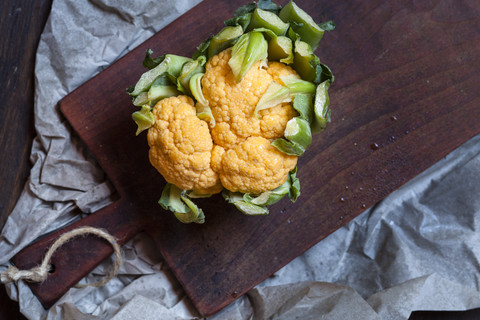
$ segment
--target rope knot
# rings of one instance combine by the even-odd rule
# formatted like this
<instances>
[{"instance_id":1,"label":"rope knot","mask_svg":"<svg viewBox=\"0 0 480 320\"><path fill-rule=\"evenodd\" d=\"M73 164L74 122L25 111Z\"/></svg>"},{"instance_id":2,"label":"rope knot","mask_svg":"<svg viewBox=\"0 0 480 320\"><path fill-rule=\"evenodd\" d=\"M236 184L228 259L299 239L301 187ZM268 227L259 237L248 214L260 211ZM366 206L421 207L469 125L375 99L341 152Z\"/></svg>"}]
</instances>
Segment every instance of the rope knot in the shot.
<instances>
[{"instance_id":1,"label":"rope knot","mask_svg":"<svg viewBox=\"0 0 480 320\"><path fill-rule=\"evenodd\" d=\"M46 278L48 274L49 269L44 267L40 266L35 267L29 270L20 270L14 266L10 266L5 272L1 273L0 278L2 283L16 282L19 280L26 280L34 282L43 282Z\"/></svg>"},{"instance_id":2,"label":"rope knot","mask_svg":"<svg viewBox=\"0 0 480 320\"><path fill-rule=\"evenodd\" d=\"M115 254L116 260L113 268L108 276L100 282L83 285L77 285L78 287L93 286L98 287L103 285L106 283L116 275L122 263L121 251L119 245L114 237L103 230L91 227L80 227L82 228L75 229L61 235L48 250L41 264L29 270L20 270L14 266L10 266L7 270L0 273L0 282L5 283L16 282L20 280L24 280L32 282L43 282L47 277L51 267L49 262L54 252L61 246L71 239L80 235L93 234L106 240L112 245Z\"/></svg>"}]
</instances>

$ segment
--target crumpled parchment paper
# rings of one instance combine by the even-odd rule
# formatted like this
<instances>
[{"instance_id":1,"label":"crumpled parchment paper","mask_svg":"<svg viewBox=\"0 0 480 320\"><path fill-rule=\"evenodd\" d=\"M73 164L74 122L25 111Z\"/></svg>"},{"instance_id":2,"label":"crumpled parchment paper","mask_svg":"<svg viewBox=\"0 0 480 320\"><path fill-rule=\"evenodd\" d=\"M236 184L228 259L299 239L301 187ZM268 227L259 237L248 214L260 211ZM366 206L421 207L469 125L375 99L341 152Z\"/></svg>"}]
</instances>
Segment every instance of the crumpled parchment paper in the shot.
<instances>
[{"instance_id":1,"label":"crumpled parchment paper","mask_svg":"<svg viewBox=\"0 0 480 320\"><path fill-rule=\"evenodd\" d=\"M413 310L464 310L480 307L480 235L477 231L480 221L480 137L476 136L439 162L306 252L232 304L210 318L215 319L336 319L407 319ZM10 258L37 237L108 205L114 190L87 150L71 133L55 105L63 97L199 2L195 0L128 1L124 0L55 0L40 42L36 58L35 125L37 136L33 144L31 158L33 165L30 177L19 200L0 235L0 264L3 270L8 266ZM199 317L191 303L147 236L140 233L123 247L124 262L118 275L102 288L73 288L49 310L45 310L23 282L6 285L10 297L18 302L22 313L30 319L195 319ZM107 274L111 261L105 261L84 280L90 282Z\"/></svg>"}]
</instances>

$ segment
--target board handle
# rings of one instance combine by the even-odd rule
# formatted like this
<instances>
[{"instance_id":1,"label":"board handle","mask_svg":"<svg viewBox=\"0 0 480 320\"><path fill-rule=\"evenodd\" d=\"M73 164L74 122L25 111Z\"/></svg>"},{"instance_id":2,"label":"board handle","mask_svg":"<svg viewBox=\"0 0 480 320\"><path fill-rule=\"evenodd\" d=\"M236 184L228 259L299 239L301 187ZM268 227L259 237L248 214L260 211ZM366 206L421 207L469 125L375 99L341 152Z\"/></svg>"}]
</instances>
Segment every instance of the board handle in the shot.
<instances>
[{"instance_id":1,"label":"board handle","mask_svg":"<svg viewBox=\"0 0 480 320\"><path fill-rule=\"evenodd\" d=\"M74 238L64 244L55 251L50 260L51 269L45 281L39 283L27 282L32 291L38 298L44 308L48 309L66 293L70 288L74 286L104 260L112 254L113 249L110 243L104 239L88 234L84 236ZM104 230L117 239L117 244L122 245L143 229L142 218L132 213L136 211L129 205L120 200L111 205L41 239L20 251L12 260L13 264L20 270L28 270L41 264L45 254L53 243L63 234L77 228L87 226Z\"/></svg>"}]
</instances>

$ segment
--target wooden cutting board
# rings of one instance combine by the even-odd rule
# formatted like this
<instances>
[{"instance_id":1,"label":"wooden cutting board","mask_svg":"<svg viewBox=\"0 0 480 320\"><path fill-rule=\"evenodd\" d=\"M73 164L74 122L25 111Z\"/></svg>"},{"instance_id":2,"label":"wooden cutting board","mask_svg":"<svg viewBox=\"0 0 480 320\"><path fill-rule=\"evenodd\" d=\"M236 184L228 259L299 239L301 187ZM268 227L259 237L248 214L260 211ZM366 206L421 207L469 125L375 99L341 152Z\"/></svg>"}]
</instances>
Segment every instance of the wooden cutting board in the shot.
<instances>
[{"instance_id":1,"label":"wooden cutting board","mask_svg":"<svg viewBox=\"0 0 480 320\"><path fill-rule=\"evenodd\" d=\"M200 313L205 316L211 315L230 303L315 244L480 132L480 31L480 3L473 1L384 1L374 0L326 1L297 1L317 21L335 20L336 30L326 34L317 52L322 61L330 66L337 78L330 90L332 121L325 132L315 136L313 144L298 163L302 195L294 205L287 198L273 206L269 216L249 217L241 214L219 196L197 202L206 212L205 225L183 225L157 204L165 182L148 163L146 135L134 136L135 126L130 116L135 109L125 91L145 71L141 66L145 50L150 47L157 54L170 53L191 56L201 41L221 29L223 21L232 16L235 8L247 2L206 0L66 97L60 104L61 110L75 131L92 152L118 191L119 200L106 208L26 248L13 259L18 268L27 269L37 264L48 247L60 233L84 225L104 228L123 243L143 229L152 236L164 258ZM58 250L51 261L55 269L44 283L30 286L46 309L113 251L107 243L93 236L72 241Z\"/></svg>"}]
</instances>

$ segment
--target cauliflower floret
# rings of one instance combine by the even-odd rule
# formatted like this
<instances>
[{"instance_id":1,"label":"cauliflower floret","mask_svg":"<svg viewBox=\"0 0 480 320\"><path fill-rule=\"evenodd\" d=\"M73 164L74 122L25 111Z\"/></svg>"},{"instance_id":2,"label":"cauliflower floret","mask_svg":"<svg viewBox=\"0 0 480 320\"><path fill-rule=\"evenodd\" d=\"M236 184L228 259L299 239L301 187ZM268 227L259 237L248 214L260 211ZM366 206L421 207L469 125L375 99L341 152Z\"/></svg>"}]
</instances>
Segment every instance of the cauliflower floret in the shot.
<instances>
[{"instance_id":1,"label":"cauliflower floret","mask_svg":"<svg viewBox=\"0 0 480 320\"><path fill-rule=\"evenodd\" d=\"M216 162L220 159L221 163L214 163L213 166L219 169L219 173L222 184L228 190L236 192L259 194L265 191L272 190L285 182L289 173L296 166L297 160L297 156L290 156L283 153L271 145L270 141L262 137L250 137L235 147L224 152L220 150L216 151L217 155L213 161Z\"/></svg>"},{"instance_id":2,"label":"cauliflower floret","mask_svg":"<svg viewBox=\"0 0 480 320\"><path fill-rule=\"evenodd\" d=\"M164 99L157 103L153 110L155 125L148 130L148 141L150 148L149 157L152 164L168 182L176 185L180 188L207 194L220 192L222 188L218 175L210 166L213 144L207 123L196 116L196 111L192 99L186 96L179 96Z\"/></svg>"},{"instance_id":3,"label":"cauliflower floret","mask_svg":"<svg viewBox=\"0 0 480 320\"><path fill-rule=\"evenodd\" d=\"M256 62L238 84L228 64L231 54L231 49L227 49L210 59L206 66L206 71L202 81L203 92L205 99L209 101L216 124L212 131L212 137L215 143L225 148L232 148L243 141L252 136L261 136L270 139L282 138L286 124L296 113L290 103L282 104L274 108L262 110L258 119L254 114L256 105L272 81L276 81L282 84L280 76L292 75L299 78L297 73L290 67L278 62L269 62L268 65L261 61Z\"/></svg>"}]
</instances>

